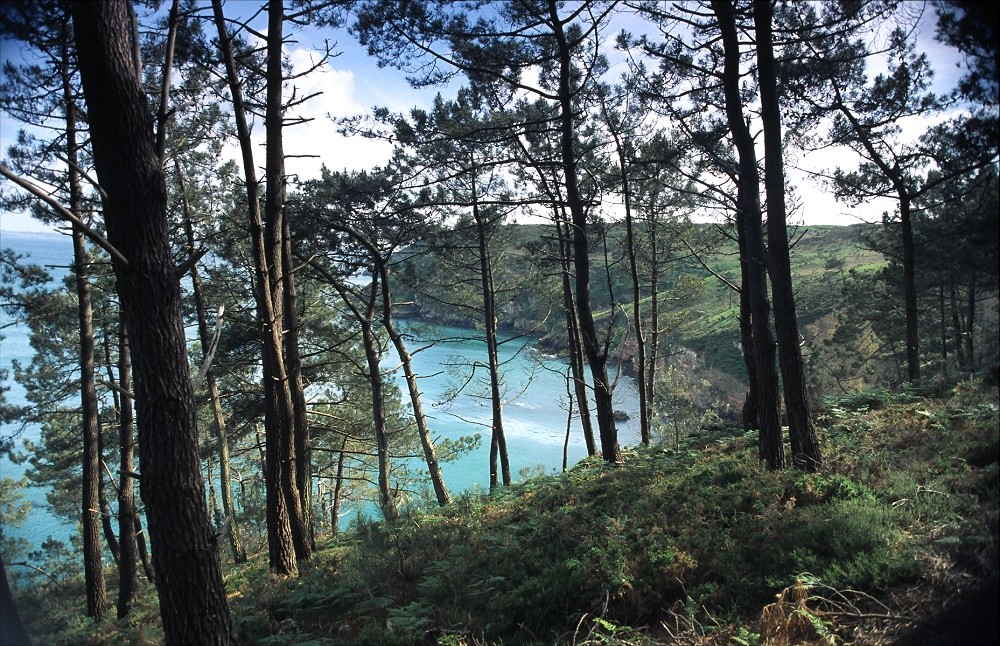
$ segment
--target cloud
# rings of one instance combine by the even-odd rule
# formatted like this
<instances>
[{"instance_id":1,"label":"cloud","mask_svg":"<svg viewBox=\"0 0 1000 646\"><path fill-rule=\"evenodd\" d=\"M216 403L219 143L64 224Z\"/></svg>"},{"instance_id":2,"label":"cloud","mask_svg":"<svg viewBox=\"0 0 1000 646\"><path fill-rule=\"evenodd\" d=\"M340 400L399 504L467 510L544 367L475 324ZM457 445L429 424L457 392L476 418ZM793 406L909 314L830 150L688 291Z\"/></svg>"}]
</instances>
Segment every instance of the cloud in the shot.
<instances>
[{"instance_id":1,"label":"cloud","mask_svg":"<svg viewBox=\"0 0 1000 646\"><path fill-rule=\"evenodd\" d=\"M291 110L291 115L310 120L304 123L288 125L283 131L287 173L298 175L300 179L318 177L322 164L333 170L360 170L386 163L391 153L391 145L385 142L372 140L357 136L346 137L337 131L336 119L365 113L368 109L356 99L356 79L353 70L337 69L330 64L338 59L321 62L319 53L309 48L297 48L287 52L294 74L309 73L286 84L285 100L293 97L297 100L312 96L309 100ZM263 144L263 128L257 134Z\"/></svg>"}]
</instances>

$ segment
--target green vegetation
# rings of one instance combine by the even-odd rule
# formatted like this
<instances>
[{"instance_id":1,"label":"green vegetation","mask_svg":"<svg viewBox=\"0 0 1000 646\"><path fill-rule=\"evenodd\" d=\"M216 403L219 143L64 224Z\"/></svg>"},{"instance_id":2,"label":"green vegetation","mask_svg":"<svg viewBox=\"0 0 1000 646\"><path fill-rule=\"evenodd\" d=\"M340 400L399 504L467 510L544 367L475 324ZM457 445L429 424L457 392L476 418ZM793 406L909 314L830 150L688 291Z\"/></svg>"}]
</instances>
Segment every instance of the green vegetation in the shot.
<instances>
[{"instance_id":1,"label":"green vegetation","mask_svg":"<svg viewBox=\"0 0 1000 646\"><path fill-rule=\"evenodd\" d=\"M10 361L17 401L5 405L6 376L0 373L0 457L29 462L24 480L0 479L0 642L25 642L8 577L38 640L45 642L288 643L655 643L668 641L759 644L913 641L966 635L994 610L997 585L1000 190L995 39L974 4L942 0L925 12L886 2L614 2L379 0L241 3L4 0L0 36L20 48L0 69L0 109L11 144L0 165L0 208L73 229L73 259L60 288L12 251L0 251L0 307L33 355ZM534 361L525 372L559 380L540 389L557 422L531 412L528 432L565 432L564 465L577 415L590 459L556 478L528 465L514 488L506 438L537 439L503 417L517 390L500 332L536 339L535 352L566 354L563 367ZM435 342L395 327L406 316L478 329L488 358L444 359L420 375L409 358ZM466 492L452 502L438 464L486 442L488 428L490 495ZM82 525L66 547L32 525L18 542L4 534L26 515L21 489L41 485L54 515ZM815 181L827 196L882 224L787 232L789 216L826 221L837 214L807 187ZM933 91L925 38L930 31L964 72ZM640 450L622 452L618 423L636 414L612 398L616 385L637 393ZM340 536L342 509L377 497L384 523L363 517ZM325 72L341 52L366 91ZM418 379L447 376L449 393L422 398ZM484 409L488 382L490 419L460 409L455 392ZM460 427L431 430L432 406ZM423 463L441 509L429 508ZM118 592L113 622L106 581ZM385 103L361 112L355 99Z\"/></svg>"},{"instance_id":2,"label":"green vegetation","mask_svg":"<svg viewBox=\"0 0 1000 646\"><path fill-rule=\"evenodd\" d=\"M661 324L669 336L665 356L683 347L695 353L704 369L718 371L745 382L746 370L739 344L739 296L728 285L707 273L702 263L730 283L738 286L741 274L735 240L719 235L714 226L690 224L677 235L699 250L697 259L678 242L660 282ZM839 326L837 312L846 305L844 287L853 272L872 271L886 267L885 256L864 246L863 237L876 229L871 225L803 227L794 232L791 260L799 322L805 342L804 353L812 363L813 386L823 392L839 392L834 378L849 370L837 353L853 355L849 343L830 344ZM499 312L501 326L513 331L536 330L550 350L565 350L565 330L560 313L552 310L554 303L559 301L559 276L540 271L539 283ZM449 306L419 296L420 285L432 284L434 276L441 275L439 251L426 254L416 246L401 266L406 285L396 293L400 301L419 303L418 307L400 311L442 323L474 327L482 324ZM623 225L611 225L608 236L612 265L609 279L594 283L594 312L600 326L606 326L613 299L618 304L629 302L631 291L626 265L620 259L625 253ZM544 256L536 251L552 234L550 225L515 225L510 227L508 251L502 255L502 271L516 276L533 258ZM627 329L628 321L619 316L617 328L618 352L627 360L636 349ZM642 304L648 317L648 295ZM732 396L742 397L742 388Z\"/></svg>"},{"instance_id":3,"label":"green vegetation","mask_svg":"<svg viewBox=\"0 0 1000 646\"><path fill-rule=\"evenodd\" d=\"M874 390L826 399L818 418L828 458L820 473L763 470L756 462L754 439L731 428L695 432L677 449L661 446L626 454L626 464L614 468L590 458L562 476L541 476L491 494L463 494L449 508L408 508L394 524L358 519L353 530L324 544L297 579L269 576L265 553L227 571L227 591L240 638L247 643L280 644L437 643L442 644L519 643L712 643L716 644L890 642L918 626L927 640L942 631L983 629L975 623L954 627L936 611L964 603L961 593L998 578L998 423L1000 416L996 389L965 381L942 397ZM18 591L23 614L37 642L141 643L160 639L154 596L148 583L137 612L126 621L95 624L78 616L82 581L71 578ZM996 630L995 598L978 596L987 610Z\"/></svg>"}]
</instances>

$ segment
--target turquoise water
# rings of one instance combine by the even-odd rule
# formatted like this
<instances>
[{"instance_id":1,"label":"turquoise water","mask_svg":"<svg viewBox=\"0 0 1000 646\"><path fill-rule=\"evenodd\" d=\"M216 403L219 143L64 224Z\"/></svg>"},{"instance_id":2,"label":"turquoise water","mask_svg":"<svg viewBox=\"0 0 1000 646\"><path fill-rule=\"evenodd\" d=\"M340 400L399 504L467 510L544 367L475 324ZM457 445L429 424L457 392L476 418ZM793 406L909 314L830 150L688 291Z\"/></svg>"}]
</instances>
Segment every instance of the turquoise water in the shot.
<instances>
[{"instance_id":1,"label":"turquoise water","mask_svg":"<svg viewBox=\"0 0 1000 646\"><path fill-rule=\"evenodd\" d=\"M432 325L427 336L449 338L419 352L413 357L415 373L434 376L419 380L432 434L453 439L476 432L483 433L483 442L476 451L442 467L446 484L453 492L475 487L489 489L489 446L491 414L485 368L480 368L476 374L483 381L470 383L465 392L450 402L446 402L446 393L469 372L468 364L472 362L487 363L485 342L473 339L457 340L472 335L471 331ZM523 468L550 473L561 471L567 423L566 362L539 354L532 349L535 338L506 341L500 348L500 361L503 365L506 403L502 412L512 476L516 479ZM638 400L633 379L621 378L615 393L615 408L629 414L630 420L619 424L619 442L625 445L635 445L639 442L638 417ZM581 423L573 418L567 455L569 466L586 456ZM459 375L449 375L446 369L454 365ZM407 346L420 347L420 341L413 341ZM406 389L400 376L400 388Z\"/></svg>"},{"instance_id":2,"label":"turquoise water","mask_svg":"<svg viewBox=\"0 0 1000 646\"><path fill-rule=\"evenodd\" d=\"M484 435L479 448L441 467L446 485L453 494L473 488L489 489L489 444L491 411L484 380L487 372L481 366L463 393L449 400L447 394L467 374L471 363L486 364L485 343L470 337L471 331L441 326L408 327L404 330L421 336L407 341L418 376L425 407L433 437L454 439L476 433ZM517 480L522 469L551 473L561 471L567 425L566 362L533 352L534 338L508 340L500 348L505 390L504 422L512 475ZM70 238L57 234L29 234L0 231L0 246L31 254L30 262L58 266L52 271L61 276L73 256ZM36 549L47 536L67 542L74 527L47 512L44 488L30 488L25 494L34 510L21 528L4 528L7 534L25 539ZM13 358L27 364L32 358L27 329L0 312L3 338L0 342L0 366L9 367ZM624 445L635 445L639 441L637 396L633 379L621 378L615 392L615 408L628 414L631 420L619 424L619 442ZM570 439L567 453L570 466L586 455L580 422L574 419L570 428ZM0 458L0 475L17 479L24 473L25 467ZM8 376L8 401L24 403L24 390ZM399 360L393 354L383 359L383 369L396 367ZM396 374L402 392L407 392L401 369ZM38 428L27 427L25 437L37 438ZM2 426L0 436L8 436L16 428ZM430 345L428 338L442 339Z\"/></svg>"},{"instance_id":3,"label":"turquoise water","mask_svg":"<svg viewBox=\"0 0 1000 646\"><path fill-rule=\"evenodd\" d=\"M72 262L72 242L69 236L56 233L27 233L0 231L0 248L9 248L20 254L27 254L26 262L47 266L55 283L69 271L67 265ZM30 487L22 492L24 499L31 503L32 511L21 527L4 527L5 535L26 539L31 549L37 549L46 538L51 537L68 543L70 534L76 528L49 513L45 498L46 488ZM3 385L10 388L4 395L9 403L26 404L23 388L15 382L10 368L12 360L16 360L25 365L30 364L34 353L29 343L27 327L19 324L6 313L0 310L0 367L9 371ZM0 476L17 479L23 476L28 464L15 464L0 456ZM40 429L34 425L28 425L16 441L15 447L22 447L21 438L37 439ZM8 437L20 430L19 425L5 425L0 425L0 437Z\"/></svg>"}]
</instances>

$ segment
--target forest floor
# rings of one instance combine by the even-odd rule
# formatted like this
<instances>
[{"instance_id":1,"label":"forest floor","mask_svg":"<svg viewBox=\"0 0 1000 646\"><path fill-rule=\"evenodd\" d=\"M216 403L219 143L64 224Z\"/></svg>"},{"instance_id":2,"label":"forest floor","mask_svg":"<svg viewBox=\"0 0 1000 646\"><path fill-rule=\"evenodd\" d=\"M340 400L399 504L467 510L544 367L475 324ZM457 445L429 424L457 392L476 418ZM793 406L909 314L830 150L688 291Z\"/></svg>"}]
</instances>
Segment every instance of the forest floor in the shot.
<instances>
[{"instance_id":1,"label":"forest floor","mask_svg":"<svg viewBox=\"0 0 1000 646\"><path fill-rule=\"evenodd\" d=\"M625 464L611 467L592 457L562 475L537 477L490 494L462 494L447 508L407 508L397 524L363 520L342 536L325 540L298 578L276 578L267 572L266 551L242 566L226 566L230 604L241 642L262 644L739 644L998 644L998 533L1000 529L1000 413L997 389L969 381L940 396L870 391L825 400L816 418L824 452L823 470L812 475L791 469L768 473L758 464L754 437L734 428L697 432L681 442L625 451ZM68 608L72 590L42 586L21 596L22 611L36 642L149 643L161 640L152 586L132 619L92 624Z\"/></svg>"}]
</instances>

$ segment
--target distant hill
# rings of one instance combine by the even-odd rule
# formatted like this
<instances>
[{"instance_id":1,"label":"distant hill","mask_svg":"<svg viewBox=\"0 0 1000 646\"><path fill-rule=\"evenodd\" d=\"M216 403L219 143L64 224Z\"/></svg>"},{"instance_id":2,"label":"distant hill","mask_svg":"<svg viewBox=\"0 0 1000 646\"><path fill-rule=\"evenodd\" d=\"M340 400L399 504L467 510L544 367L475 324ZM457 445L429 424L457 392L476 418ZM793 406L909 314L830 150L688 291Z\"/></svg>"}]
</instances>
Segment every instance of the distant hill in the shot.
<instances>
[{"instance_id":1,"label":"distant hill","mask_svg":"<svg viewBox=\"0 0 1000 646\"><path fill-rule=\"evenodd\" d=\"M697 224L674 230L661 243L660 254L669 254L670 262L664 265L659 283L660 317L664 352L694 379L718 382L717 398L734 406L745 388L746 374L740 350L738 328L739 296L725 281L738 286L740 273L736 242L723 234L715 225ZM862 232L873 225L862 224L849 226L814 226L793 228L791 258L797 308L805 359L816 367L811 374L814 386L823 391L830 386L829 365L822 364L840 353L828 350L838 323L836 313L844 277L851 269L874 270L886 264L881 254L863 248L860 243ZM500 326L510 331L535 331L546 351L564 351L565 327L552 227L543 225L511 225L501 235L506 242L495 246L497 285L502 289L527 276L526 285L516 286L500 308ZM402 263L404 284L396 287L397 300L415 303L404 314L471 328L478 325L473 311L454 306L455 299L473 304L479 296L473 284L461 289L455 287L458 277L454 266L433 249L409 249L410 256ZM614 311L614 346L627 373L635 350L634 338L627 329L633 292L623 251L624 225L610 226L606 238L610 270L603 270L604 244L592 250L591 286L598 326L605 330ZM650 308L649 290L644 288L642 303L647 314Z\"/></svg>"}]
</instances>

